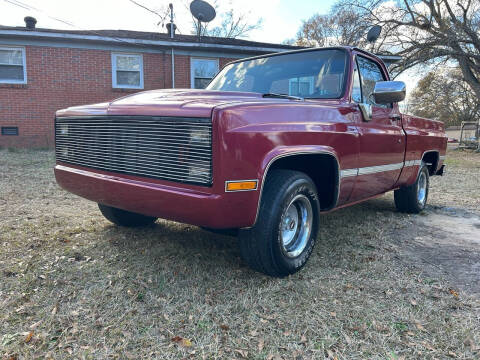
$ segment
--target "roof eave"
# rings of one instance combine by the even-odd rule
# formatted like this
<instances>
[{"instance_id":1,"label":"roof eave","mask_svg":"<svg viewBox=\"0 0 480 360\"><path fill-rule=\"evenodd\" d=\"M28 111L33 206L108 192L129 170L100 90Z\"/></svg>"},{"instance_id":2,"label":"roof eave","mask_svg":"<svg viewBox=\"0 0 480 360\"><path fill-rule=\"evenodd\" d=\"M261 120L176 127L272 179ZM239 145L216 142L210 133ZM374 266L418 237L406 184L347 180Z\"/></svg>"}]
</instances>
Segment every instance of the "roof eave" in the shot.
<instances>
[{"instance_id":1,"label":"roof eave","mask_svg":"<svg viewBox=\"0 0 480 360\"><path fill-rule=\"evenodd\" d=\"M234 45L228 44L215 44L204 42L153 40L126 38L102 36L98 35L85 35L55 32L55 33L36 31L32 31L10 30L0 29L0 37L11 37L45 40L61 40L75 42L113 43L118 44L133 45L180 49L185 49L218 50L229 51L239 53L275 53L290 50L288 49L279 47L257 46Z\"/></svg>"}]
</instances>

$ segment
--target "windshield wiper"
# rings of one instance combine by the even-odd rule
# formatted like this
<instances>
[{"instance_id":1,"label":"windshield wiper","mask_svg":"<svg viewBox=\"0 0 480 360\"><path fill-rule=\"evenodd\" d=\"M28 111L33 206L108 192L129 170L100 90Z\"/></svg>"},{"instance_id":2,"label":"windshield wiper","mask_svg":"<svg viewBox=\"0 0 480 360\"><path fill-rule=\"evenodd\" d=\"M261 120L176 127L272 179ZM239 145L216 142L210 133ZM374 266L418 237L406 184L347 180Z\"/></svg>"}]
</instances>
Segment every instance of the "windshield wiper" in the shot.
<instances>
[{"instance_id":1,"label":"windshield wiper","mask_svg":"<svg viewBox=\"0 0 480 360\"><path fill-rule=\"evenodd\" d=\"M304 101L304 98L295 96L285 95L287 94L270 93L266 93L261 96L264 98L281 98L293 100L300 101Z\"/></svg>"}]
</instances>

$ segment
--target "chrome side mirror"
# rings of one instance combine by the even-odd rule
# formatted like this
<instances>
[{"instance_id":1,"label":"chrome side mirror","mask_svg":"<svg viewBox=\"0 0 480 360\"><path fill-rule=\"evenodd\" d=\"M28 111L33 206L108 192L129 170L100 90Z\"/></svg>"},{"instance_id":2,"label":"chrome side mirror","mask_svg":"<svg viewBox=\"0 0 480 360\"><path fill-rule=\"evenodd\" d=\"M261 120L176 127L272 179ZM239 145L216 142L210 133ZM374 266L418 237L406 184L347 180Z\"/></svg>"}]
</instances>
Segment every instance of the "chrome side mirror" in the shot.
<instances>
[{"instance_id":1,"label":"chrome side mirror","mask_svg":"<svg viewBox=\"0 0 480 360\"><path fill-rule=\"evenodd\" d=\"M375 103L380 104L387 104L395 102L399 102L405 99L406 95L406 86L404 82L400 81L380 81L375 84L373 95L374 95Z\"/></svg>"}]
</instances>

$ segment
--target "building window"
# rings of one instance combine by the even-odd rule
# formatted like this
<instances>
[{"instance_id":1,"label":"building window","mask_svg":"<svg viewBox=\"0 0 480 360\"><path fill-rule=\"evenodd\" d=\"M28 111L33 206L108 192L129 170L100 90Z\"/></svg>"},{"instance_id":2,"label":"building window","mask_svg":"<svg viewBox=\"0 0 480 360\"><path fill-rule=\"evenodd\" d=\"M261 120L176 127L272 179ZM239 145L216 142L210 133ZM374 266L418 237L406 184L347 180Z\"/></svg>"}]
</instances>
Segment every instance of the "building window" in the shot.
<instances>
[{"instance_id":1,"label":"building window","mask_svg":"<svg viewBox=\"0 0 480 360\"><path fill-rule=\"evenodd\" d=\"M25 48L15 47L0 47L0 83L23 84L27 83L26 68L26 63Z\"/></svg>"},{"instance_id":2,"label":"building window","mask_svg":"<svg viewBox=\"0 0 480 360\"><path fill-rule=\"evenodd\" d=\"M112 86L115 88L121 88L144 89L144 84L143 59L142 55L134 54L126 54L118 53L116 54L112 54Z\"/></svg>"},{"instance_id":3,"label":"building window","mask_svg":"<svg viewBox=\"0 0 480 360\"><path fill-rule=\"evenodd\" d=\"M191 87L195 89L202 89L206 88L209 83L218 72L219 68L218 59L192 58L191 61Z\"/></svg>"}]
</instances>

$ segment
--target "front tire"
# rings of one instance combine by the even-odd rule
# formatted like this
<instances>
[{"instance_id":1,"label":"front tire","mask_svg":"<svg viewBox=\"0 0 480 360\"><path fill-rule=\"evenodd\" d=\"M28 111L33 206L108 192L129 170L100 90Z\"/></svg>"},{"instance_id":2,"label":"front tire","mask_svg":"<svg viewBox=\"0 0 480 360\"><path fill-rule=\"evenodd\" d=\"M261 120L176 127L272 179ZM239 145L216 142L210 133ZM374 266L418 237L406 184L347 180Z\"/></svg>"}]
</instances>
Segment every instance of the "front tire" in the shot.
<instances>
[{"instance_id":1,"label":"front tire","mask_svg":"<svg viewBox=\"0 0 480 360\"><path fill-rule=\"evenodd\" d=\"M276 277L285 277L298 271L305 265L313 250L318 233L320 206L315 185L307 175L301 172L289 170L271 170L264 186L264 191L256 224L251 229L243 229L239 231L239 242L241 255L245 262L254 270Z\"/></svg>"},{"instance_id":2,"label":"front tire","mask_svg":"<svg viewBox=\"0 0 480 360\"><path fill-rule=\"evenodd\" d=\"M116 208L101 204L98 204L99 209L105 218L111 222L117 225L125 227L137 227L146 226L151 224L155 222L157 218L143 215Z\"/></svg>"},{"instance_id":3,"label":"front tire","mask_svg":"<svg viewBox=\"0 0 480 360\"><path fill-rule=\"evenodd\" d=\"M421 167L416 182L410 186L403 187L394 191L394 199L397 210L401 212L417 214L424 210L427 202L429 190L429 170L425 163L422 162Z\"/></svg>"}]
</instances>

